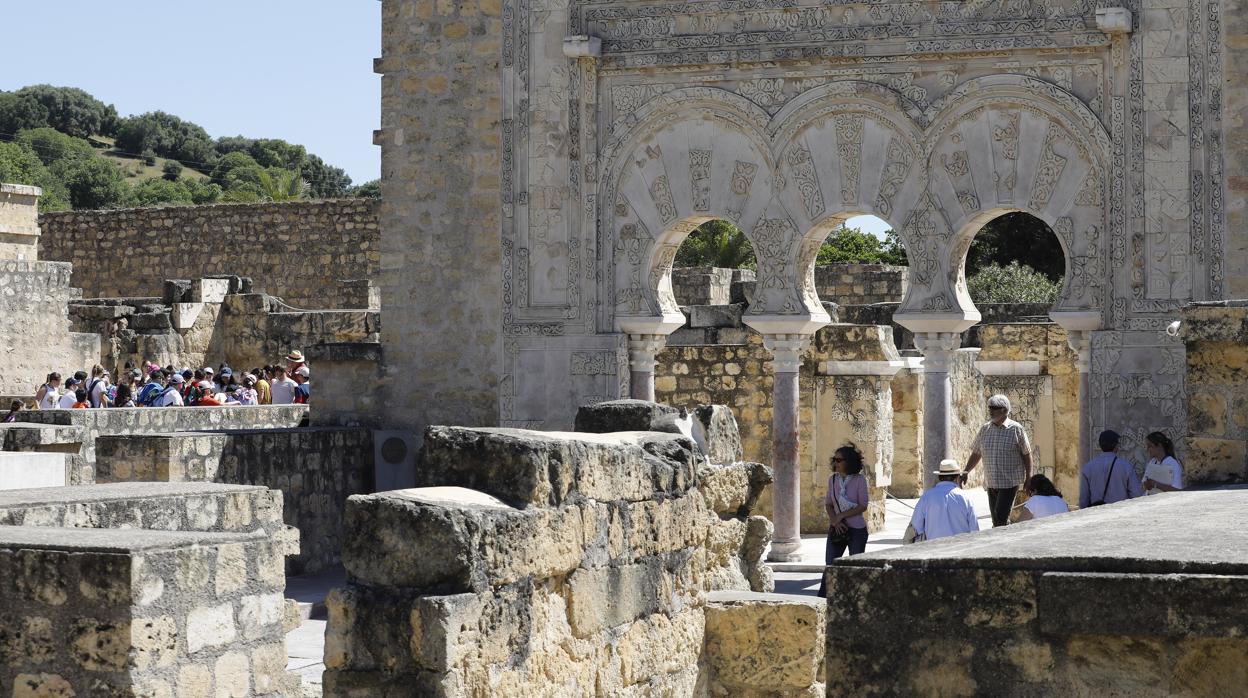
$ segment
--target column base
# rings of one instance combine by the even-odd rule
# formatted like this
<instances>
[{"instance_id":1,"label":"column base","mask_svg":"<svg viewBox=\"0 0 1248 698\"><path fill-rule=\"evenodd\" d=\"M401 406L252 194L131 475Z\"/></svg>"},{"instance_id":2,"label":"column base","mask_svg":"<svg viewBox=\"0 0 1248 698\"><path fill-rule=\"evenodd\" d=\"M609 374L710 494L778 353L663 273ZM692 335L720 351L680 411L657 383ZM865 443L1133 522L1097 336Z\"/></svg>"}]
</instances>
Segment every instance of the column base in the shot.
<instances>
[{"instance_id":1,"label":"column base","mask_svg":"<svg viewBox=\"0 0 1248 698\"><path fill-rule=\"evenodd\" d=\"M799 562L802 558L800 550L802 542L798 541L772 541L767 557L767 561L772 562Z\"/></svg>"}]
</instances>

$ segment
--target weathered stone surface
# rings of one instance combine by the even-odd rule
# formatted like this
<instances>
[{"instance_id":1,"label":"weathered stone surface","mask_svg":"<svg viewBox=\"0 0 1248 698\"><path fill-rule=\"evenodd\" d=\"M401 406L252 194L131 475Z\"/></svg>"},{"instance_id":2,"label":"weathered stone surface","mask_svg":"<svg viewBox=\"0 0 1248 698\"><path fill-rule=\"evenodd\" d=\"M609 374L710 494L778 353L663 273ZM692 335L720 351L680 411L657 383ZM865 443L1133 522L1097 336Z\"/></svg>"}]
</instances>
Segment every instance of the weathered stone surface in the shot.
<instances>
[{"instance_id":1,"label":"weathered stone surface","mask_svg":"<svg viewBox=\"0 0 1248 698\"><path fill-rule=\"evenodd\" d=\"M743 327L742 318L744 310L744 304L722 304L720 305L693 305L688 307L689 318L688 327L696 329L716 327Z\"/></svg>"},{"instance_id":2,"label":"weathered stone surface","mask_svg":"<svg viewBox=\"0 0 1248 698\"><path fill-rule=\"evenodd\" d=\"M694 410L695 436L703 450L704 454L711 463L722 464L736 463L742 459L742 447L740 434L733 411L725 405L700 405Z\"/></svg>"},{"instance_id":3,"label":"weathered stone surface","mask_svg":"<svg viewBox=\"0 0 1248 698\"><path fill-rule=\"evenodd\" d=\"M577 412L574 429L578 432L601 433L628 431L650 431L663 417L677 414L677 410L669 405L633 399L622 399L581 406Z\"/></svg>"},{"instance_id":4,"label":"weathered stone surface","mask_svg":"<svg viewBox=\"0 0 1248 698\"><path fill-rule=\"evenodd\" d=\"M480 490L517 505L553 505L582 499L640 501L656 496L678 494L692 488L697 460L692 442L677 435L631 432L600 434L545 432L510 429L473 429L457 427L430 427L426 433L417 471L418 485L453 485Z\"/></svg>"},{"instance_id":5,"label":"weathered stone surface","mask_svg":"<svg viewBox=\"0 0 1248 698\"><path fill-rule=\"evenodd\" d=\"M755 507L762 492L773 480L772 469L759 463L735 462L730 465L720 465L708 464L701 467L698 472L698 488L706 501L708 508L723 516L749 516Z\"/></svg>"},{"instance_id":6,"label":"weathered stone surface","mask_svg":"<svg viewBox=\"0 0 1248 698\"><path fill-rule=\"evenodd\" d=\"M815 597L719 591L706 595L706 657L711 671L710 690L712 695L757 696L799 695L821 689L825 638L825 601Z\"/></svg>"},{"instance_id":7,"label":"weathered stone surface","mask_svg":"<svg viewBox=\"0 0 1248 698\"><path fill-rule=\"evenodd\" d=\"M1248 589L1248 539L1239 527L1223 526L1248 499L1248 490L1175 493L1134 500L1037 521L847 559L828 569L828 691L837 693L869 691L886 684L906 693L993 694L1026 688L1037 695L1121 691L1135 695L1224 695L1243 677L1236 659L1248 653L1242 630L1248 617L1234 601ZM838 632L838 628L872 627L872 633ZM1222 660L1237 668L1229 673L1212 668ZM1147 546L1129 546L1148 530ZM1120 597L1134 600L1129 605L1106 602Z\"/></svg>"}]
</instances>

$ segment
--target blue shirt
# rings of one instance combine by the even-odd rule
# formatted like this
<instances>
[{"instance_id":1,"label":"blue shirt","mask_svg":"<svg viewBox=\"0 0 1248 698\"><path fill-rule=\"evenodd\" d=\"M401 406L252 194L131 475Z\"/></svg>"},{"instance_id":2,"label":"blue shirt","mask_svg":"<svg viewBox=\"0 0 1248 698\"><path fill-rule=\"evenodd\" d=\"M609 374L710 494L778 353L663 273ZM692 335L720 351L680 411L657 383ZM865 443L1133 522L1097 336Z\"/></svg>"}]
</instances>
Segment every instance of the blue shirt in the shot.
<instances>
[{"instance_id":1,"label":"blue shirt","mask_svg":"<svg viewBox=\"0 0 1248 698\"><path fill-rule=\"evenodd\" d=\"M954 482L942 481L924 493L917 503L910 523L917 534L922 534L929 540L980 530L972 501Z\"/></svg>"},{"instance_id":2,"label":"blue shirt","mask_svg":"<svg viewBox=\"0 0 1248 698\"><path fill-rule=\"evenodd\" d=\"M1079 508L1086 508L1094 501L1103 499L1106 504L1142 496L1143 492L1141 484L1136 474L1134 465L1131 461L1112 452L1102 452L1085 464L1081 470L1080 485ZM1112 465L1112 479L1110 476Z\"/></svg>"}]
</instances>

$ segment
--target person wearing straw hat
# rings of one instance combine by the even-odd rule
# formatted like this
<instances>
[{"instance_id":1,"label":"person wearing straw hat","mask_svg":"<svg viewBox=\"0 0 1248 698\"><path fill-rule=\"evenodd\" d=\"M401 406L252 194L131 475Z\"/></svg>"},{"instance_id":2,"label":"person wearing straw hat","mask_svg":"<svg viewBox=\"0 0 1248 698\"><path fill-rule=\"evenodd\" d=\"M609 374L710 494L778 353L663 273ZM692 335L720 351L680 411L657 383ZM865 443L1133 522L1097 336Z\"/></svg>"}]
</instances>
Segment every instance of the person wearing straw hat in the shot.
<instances>
[{"instance_id":1,"label":"person wearing straw hat","mask_svg":"<svg viewBox=\"0 0 1248 698\"><path fill-rule=\"evenodd\" d=\"M300 350L293 350L285 356L287 363L287 376L295 376L299 370L306 366L306 359Z\"/></svg>"},{"instance_id":2,"label":"person wearing straw hat","mask_svg":"<svg viewBox=\"0 0 1248 698\"><path fill-rule=\"evenodd\" d=\"M940 462L939 469L933 472L938 478L938 482L924 493L915 505L910 524L916 541L941 538L980 530L972 501L960 488L959 481L963 471L956 460L946 459Z\"/></svg>"}]
</instances>

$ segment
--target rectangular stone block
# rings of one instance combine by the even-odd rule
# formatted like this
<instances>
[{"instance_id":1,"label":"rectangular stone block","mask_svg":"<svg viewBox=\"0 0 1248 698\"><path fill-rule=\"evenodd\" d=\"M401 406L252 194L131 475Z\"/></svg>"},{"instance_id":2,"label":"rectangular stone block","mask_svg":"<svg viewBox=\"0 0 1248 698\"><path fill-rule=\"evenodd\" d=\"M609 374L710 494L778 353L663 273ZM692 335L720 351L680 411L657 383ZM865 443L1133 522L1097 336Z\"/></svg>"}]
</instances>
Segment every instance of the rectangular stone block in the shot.
<instances>
[{"instance_id":1,"label":"rectangular stone block","mask_svg":"<svg viewBox=\"0 0 1248 698\"><path fill-rule=\"evenodd\" d=\"M416 483L427 486L452 485L481 491L517 505L556 505L585 498L603 501L642 501L656 496L682 493L693 486L696 460L691 441L678 435L647 432L623 432L596 434L533 431L513 429L473 429L457 427L431 427L426 431Z\"/></svg>"},{"instance_id":2,"label":"rectangular stone block","mask_svg":"<svg viewBox=\"0 0 1248 698\"><path fill-rule=\"evenodd\" d=\"M641 562L615 566L577 569L568 577L568 618L573 633L578 637L589 637L605 629L631 622L643 616L659 611L664 604L663 598L670 587L661 558L651 557Z\"/></svg>"},{"instance_id":3,"label":"rectangular stone block","mask_svg":"<svg viewBox=\"0 0 1248 698\"><path fill-rule=\"evenodd\" d=\"M712 695L759 695L814 690L821 680L823 667L827 602L822 599L806 596L719 591L709 593L706 598L705 637L707 658L712 670Z\"/></svg>"},{"instance_id":4,"label":"rectangular stone block","mask_svg":"<svg viewBox=\"0 0 1248 698\"><path fill-rule=\"evenodd\" d=\"M441 594L483 589L491 585L504 584L530 575L547 576L566 572L578 566L599 527L593 510L574 506L557 509L516 509L484 493L457 487L437 487L352 496L347 503L344 563L351 579L359 583L403 588Z\"/></svg>"},{"instance_id":5,"label":"rectangular stone block","mask_svg":"<svg viewBox=\"0 0 1248 698\"><path fill-rule=\"evenodd\" d=\"M688 327L695 328L742 327L742 316L744 308L743 304L721 305L692 305L688 307L689 315Z\"/></svg>"},{"instance_id":6,"label":"rectangular stone block","mask_svg":"<svg viewBox=\"0 0 1248 698\"><path fill-rule=\"evenodd\" d=\"M725 465L708 465L699 471L699 490L706 502L707 507L721 516L748 516L756 504L764 488L774 480L771 469L759 463L737 462Z\"/></svg>"}]
</instances>

